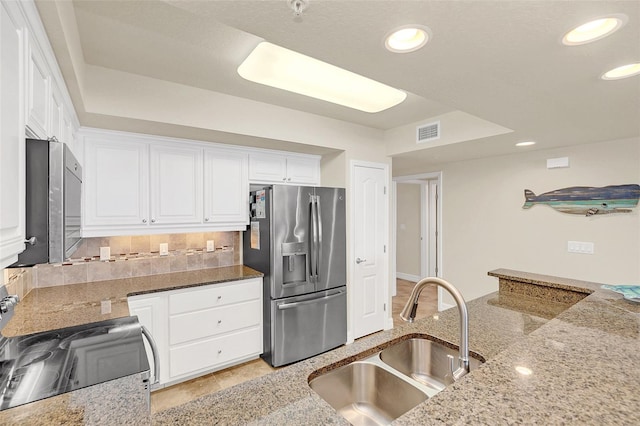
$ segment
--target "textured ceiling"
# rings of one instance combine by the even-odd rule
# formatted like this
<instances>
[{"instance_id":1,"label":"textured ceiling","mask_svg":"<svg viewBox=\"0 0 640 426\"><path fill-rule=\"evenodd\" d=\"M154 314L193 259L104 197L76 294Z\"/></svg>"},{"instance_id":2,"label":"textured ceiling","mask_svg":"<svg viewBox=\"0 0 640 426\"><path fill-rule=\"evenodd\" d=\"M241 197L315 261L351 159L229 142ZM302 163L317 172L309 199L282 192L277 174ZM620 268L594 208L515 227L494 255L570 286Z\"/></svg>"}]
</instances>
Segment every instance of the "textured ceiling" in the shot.
<instances>
[{"instance_id":1,"label":"textured ceiling","mask_svg":"<svg viewBox=\"0 0 640 426\"><path fill-rule=\"evenodd\" d=\"M640 76L618 81L602 81L598 77L608 69L627 62L640 61L640 1L312 1L300 19L295 19L285 1L75 1L74 6L80 42L86 63L269 103L386 130L458 109L515 131L512 135L497 137L483 147L442 151L459 153L443 159L463 158L468 150L487 149L493 156L508 152L517 140L537 140L542 148L633 137L640 135ZM405 103L379 114L369 114L247 82L237 75L236 68L256 44L264 39L407 91L410 95ZM560 38L567 30L586 21L610 13L625 13L629 18L627 25L611 36L597 42L572 48L561 45ZM383 48L383 37L391 30L407 23L427 25L434 36L424 49L408 54L392 54ZM406 156L418 161L420 156Z\"/></svg>"}]
</instances>

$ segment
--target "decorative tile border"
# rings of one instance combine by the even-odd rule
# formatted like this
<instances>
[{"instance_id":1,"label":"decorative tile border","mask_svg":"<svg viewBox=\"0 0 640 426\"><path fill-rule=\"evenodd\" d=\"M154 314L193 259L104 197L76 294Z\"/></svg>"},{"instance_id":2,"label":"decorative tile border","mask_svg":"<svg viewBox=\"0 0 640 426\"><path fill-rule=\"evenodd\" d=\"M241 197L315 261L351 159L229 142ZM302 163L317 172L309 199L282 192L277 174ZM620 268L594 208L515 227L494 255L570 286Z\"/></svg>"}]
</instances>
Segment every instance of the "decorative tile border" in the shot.
<instances>
[{"instance_id":1,"label":"decorative tile border","mask_svg":"<svg viewBox=\"0 0 640 426\"><path fill-rule=\"evenodd\" d=\"M237 265L242 265L241 240L241 232L218 232L214 233L170 234L143 236L128 236L104 238L86 238L73 257L60 264L37 264L33 269L35 287L44 287L136 277ZM108 261L100 261L99 249L106 246L110 247L112 255ZM159 243L169 243L169 254L160 256L159 251ZM207 252L205 248L207 240L214 240L216 248L214 252Z\"/></svg>"}]
</instances>

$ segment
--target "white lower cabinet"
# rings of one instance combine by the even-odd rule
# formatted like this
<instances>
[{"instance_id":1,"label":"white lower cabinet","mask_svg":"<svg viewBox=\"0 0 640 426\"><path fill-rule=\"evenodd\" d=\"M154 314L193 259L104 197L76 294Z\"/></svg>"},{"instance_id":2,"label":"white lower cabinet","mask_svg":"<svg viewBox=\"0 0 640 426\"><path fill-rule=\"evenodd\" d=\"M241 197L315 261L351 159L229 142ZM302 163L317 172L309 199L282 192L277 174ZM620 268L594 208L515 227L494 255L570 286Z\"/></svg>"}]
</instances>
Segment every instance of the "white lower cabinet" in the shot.
<instances>
[{"instance_id":1,"label":"white lower cabinet","mask_svg":"<svg viewBox=\"0 0 640 426\"><path fill-rule=\"evenodd\" d=\"M151 294L129 297L128 302L130 314L137 316L140 323L147 328L156 343L160 366L160 383L166 382L167 376L162 367L166 365L168 361L167 346L168 337L166 321L167 315L167 296L163 293L155 293ZM152 377L151 382L155 383L154 368L155 366L151 347L145 338L145 348L149 362Z\"/></svg>"},{"instance_id":2,"label":"white lower cabinet","mask_svg":"<svg viewBox=\"0 0 640 426\"><path fill-rule=\"evenodd\" d=\"M137 315L141 323L149 329L156 342L160 356L160 387L183 381L256 358L262 353L262 278L244 280L130 297L129 306L131 315Z\"/></svg>"}]
</instances>

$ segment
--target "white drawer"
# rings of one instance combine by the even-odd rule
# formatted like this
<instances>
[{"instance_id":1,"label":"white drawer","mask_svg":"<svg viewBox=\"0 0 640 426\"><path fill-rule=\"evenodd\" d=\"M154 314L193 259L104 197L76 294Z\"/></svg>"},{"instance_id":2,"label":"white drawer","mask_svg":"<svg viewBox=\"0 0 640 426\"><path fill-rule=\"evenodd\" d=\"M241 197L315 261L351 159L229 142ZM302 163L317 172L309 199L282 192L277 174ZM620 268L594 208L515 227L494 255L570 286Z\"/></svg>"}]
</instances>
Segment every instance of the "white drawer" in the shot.
<instances>
[{"instance_id":1,"label":"white drawer","mask_svg":"<svg viewBox=\"0 0 640 426\"><path fill-rule=\"evenodd\" d=\"M236 330L260 325L262 318L262 302L258 299L241 303L170 316L169 323L169 344L173 345L230 332Z\"/></svg>"},{"instance_id":2,"label":"white drawer","mask_svg":"<svg viewBox=\"0 0 640 426\"><path fill-rule=\"evenodd\" d=\"M197 372L199 370L209 369L241 358L260 354L262 350L262 327L254 328L216 338L209 339L169 348L170 363L169 372L171 378Z\"/></svg>"},{"instance_id":3,"label":"white drawer","mask_svg":"<svg viewBox=\"0 0 640 426\"><path fill-rule=\"evenodd\" d=\"M262 279L258 278L223 284L217 284L181 290L171 293L169 297L169 314L172 315L217 307L261 298L262 294Z\"/></svg>"}]
</instances>

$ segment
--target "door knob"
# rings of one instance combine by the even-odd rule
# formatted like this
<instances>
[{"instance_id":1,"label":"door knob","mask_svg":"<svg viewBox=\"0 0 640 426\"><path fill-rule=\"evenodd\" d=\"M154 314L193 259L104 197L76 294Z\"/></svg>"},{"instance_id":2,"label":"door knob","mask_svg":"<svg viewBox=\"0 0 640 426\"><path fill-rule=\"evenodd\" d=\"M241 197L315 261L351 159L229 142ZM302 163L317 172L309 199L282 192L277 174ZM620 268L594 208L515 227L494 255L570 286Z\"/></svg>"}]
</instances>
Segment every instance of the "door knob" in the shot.
<instances>
[{"instance_id":1,"label":"door knob","mask_svg":"<svg viewBox=\"0 0 640 426\"><path fill-rule=\"evenodd\" d=\"M367 261L365 260L367 259L362 259L358 257L357 259L356 257L356 263L359 264Z\"/></svg>"}]
</instances>

